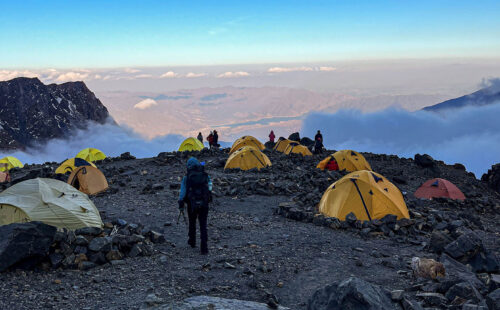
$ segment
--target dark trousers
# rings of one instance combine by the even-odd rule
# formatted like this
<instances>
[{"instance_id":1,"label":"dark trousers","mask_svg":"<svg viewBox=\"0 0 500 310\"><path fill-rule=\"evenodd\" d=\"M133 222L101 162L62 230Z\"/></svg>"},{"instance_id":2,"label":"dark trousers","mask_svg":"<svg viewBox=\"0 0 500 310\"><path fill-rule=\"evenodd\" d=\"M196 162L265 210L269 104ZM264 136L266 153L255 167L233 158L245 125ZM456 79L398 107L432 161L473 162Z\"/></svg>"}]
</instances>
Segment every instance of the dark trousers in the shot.
<instances>
[{"instance_id":1,"label":"dark trousers","mask_svg":"<svg viewBox=\"0 0 500 310\"><path fill-rule=\"evenodd\" d=\"M196 220L198 219L200 227L200 233L201 245L200 249L202 253L208 253L207 241L208 237L207 236L207 227L208 207L204 208L200 208L196 210L192 210L188 205L187 211L188 210L189 225L188 240L189 244L194 247L196 244Z\"/></svg>"}]
</instances>

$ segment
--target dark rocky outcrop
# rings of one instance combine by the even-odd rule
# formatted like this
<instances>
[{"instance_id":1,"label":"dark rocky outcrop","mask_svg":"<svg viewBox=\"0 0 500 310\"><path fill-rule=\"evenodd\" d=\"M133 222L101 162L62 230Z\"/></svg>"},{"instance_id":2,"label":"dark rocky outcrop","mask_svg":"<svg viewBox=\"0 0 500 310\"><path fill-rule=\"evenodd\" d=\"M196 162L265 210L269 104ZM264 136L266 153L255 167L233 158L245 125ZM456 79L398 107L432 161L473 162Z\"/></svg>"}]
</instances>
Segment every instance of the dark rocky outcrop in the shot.
<instances>
[{"instance_id":1,"label":"dark rocky outcrop","mask_svg":"<svg viewBox=\"0 0 500 310\"><path fill-rule=\"evenodd\" d=\"M21 149L28 146L43 142L49 139L66 137L72 129L85 128L90 120L101 124L105 123L109 116L107 109L94 94L87 87L83 82L73 82L45 85L37 78L20 78L0 82L0 121L0 149Z\"/></svg>"},{"instance_id":2,"label":"dark rocky outcrop","mask_svg":"<svg viewBox=\"0 0 500 310\"><path fill-rule=\"evenodd\" d=\"M40 222L31 222L27 223L17 223L8 225L0 226L0 272L4 271L10 268L17 267L28 267L36 264L47 255L56 233L56 228L52 226L44 224Z\"/></svg>"},{"instance_id":3,"label":"dark rocky outcrop","mask_svg":"<svg viewBox=\"0 0 500 310\"><path fill-rule=\"evenodd\" d=\"M297 132L290 134L288 138L290 140L296 141L300 141L301 140L300 138L300 134Z\"/></svg>"},{"instance_id":4,"label":"dark rocky outcrop","mask_svg":"<svg viewBox=\"0 0 500 310\"><path fill-rule=\"evenodd\" d=\"M487 183L489 187L495 190L500 193L500 163L492 166L488 171L488 172L481 177L481 180Z\"/></svg>"},{"instance_id":5,"label":"dark rocky outcrop","mask_svg":"<svg viewBox=\"0 0 500 310\"><path fill-rule=\"evenodd\" d=\"M316 291L309 300L307 307L308 310L350 309L368 310L385 309L401 309L393 304L387 291L380 287L369 283L359 278L352 277L339 283L334 283Z\"/></svg>"}]
</instances>

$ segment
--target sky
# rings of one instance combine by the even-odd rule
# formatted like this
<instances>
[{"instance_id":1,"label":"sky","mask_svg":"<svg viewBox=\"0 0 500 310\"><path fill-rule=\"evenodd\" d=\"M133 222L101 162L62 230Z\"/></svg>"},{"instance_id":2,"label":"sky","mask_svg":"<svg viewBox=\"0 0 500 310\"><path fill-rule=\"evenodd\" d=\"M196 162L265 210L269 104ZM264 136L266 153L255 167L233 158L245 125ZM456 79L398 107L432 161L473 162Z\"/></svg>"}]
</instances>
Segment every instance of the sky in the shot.
<instances>
[{"instance_id":1,"label":"sky","mask_svg":"<svg viewBox=\"0 0 500 310\"><path fill-rule=\"evenodd\" d=\"M436 0L408 1L149 1L29 1L2 1L0 5L0 69L147 67L152 66L201 66L214 65L312 62L317 63L343 60L457 58L497 58L500 53L500 1L440 1Z\"/></svg>"}]
</instances>

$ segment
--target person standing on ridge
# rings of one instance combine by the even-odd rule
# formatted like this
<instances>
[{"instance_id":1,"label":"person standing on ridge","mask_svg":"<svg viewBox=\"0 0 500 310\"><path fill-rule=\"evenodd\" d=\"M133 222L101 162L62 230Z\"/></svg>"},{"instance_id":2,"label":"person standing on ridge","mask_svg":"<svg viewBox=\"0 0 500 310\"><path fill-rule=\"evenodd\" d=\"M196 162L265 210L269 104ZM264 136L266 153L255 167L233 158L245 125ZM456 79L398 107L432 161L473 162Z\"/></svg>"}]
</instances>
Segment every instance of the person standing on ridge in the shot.
<instances>
[{"instance_id":1,"label":"person standing on ridge","mask_svg":"<svg viewBox=\"0 0 500 310\"><path fill-rule=\"evenodd\" d=\"M213 132L211 131L207 138L207 140L209 144L209 148L211 149L213 145L214 139Z\"/></svg>"},{"instance_id":2,"label":"person standing on ridge","mask_svg":"<svg viewBox=\"0 0 500 310\"><path fill-rule=\"evenodd\" d=\"M315 141L319 140L321 143L322 145L323 143L323 137L320 131L321 130L318 130L316 135L315 136Z\"/></svg>"},{"instance_id":3,"label":"person standing on ridge","mask_svg":"<svg viewBox=\"0 0 500 310\"><path fill-rule=\"evenodd\" d=\"M213 133L213 144L215 148L218 148L219 147L218 140L218 134L216 130L214 130Z\"/></svg>"},{"instance_id":4,"label":"person standing on ridge","mask_svg":"<svg viewBox=\"0 0 500 310\"><path fill-rule=\"evenodd\" d=\"M197 138L203 145L203 137L201 132L200 131L197 137Z\"/></svg>"},{"instance_id":5,"label":"person standing on ridge","mask_svg":"<svg viewBox=\"0 0 500 310\"><path fill-rule=\"evenodd\" d=\"M274 144L275 135L272 129L269 135L269 141Z\"/></svg>"},{"instance_id":6,"label":"person standing on ridge","mask_svg":"<svg viewBox=\"0 0 500 310\"><path fill-rule=\"evenodd\" d=\"M204 169L204 163L200 163L196 158L192 157L187 160L187 173L182 180L178 203L180 212L184 210L184 203L187 203L187 210L189 222L188 243L192 248L196 248L196 223L198 219L200 229L200 253L204 255L208 254L208 249L207 242L208 238L207 233L207 221L209 208L209 204L212 200L212 181Z\"/></svg>"}]
</instances>

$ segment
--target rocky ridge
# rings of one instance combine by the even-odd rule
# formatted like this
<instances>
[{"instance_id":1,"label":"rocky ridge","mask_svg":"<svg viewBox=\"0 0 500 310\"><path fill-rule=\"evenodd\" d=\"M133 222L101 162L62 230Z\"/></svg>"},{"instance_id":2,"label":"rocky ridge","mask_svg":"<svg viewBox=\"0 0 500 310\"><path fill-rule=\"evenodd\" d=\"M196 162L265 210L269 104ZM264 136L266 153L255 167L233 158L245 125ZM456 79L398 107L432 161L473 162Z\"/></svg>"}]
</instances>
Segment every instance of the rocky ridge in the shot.
<instances>
[{"instance_id":1,"label":"rocky ridge","mask_svg":"<svg viewBox=\"0 0 500 310\"><path fill-rule=\"evenodd\" d=\"M38 78L21 78L0 82L0 149L8 150L19 149L45 142L50 139L66 137L71 134L71 130L85 128L89 122L105 123L109 117L108 110L83 82L69 82L61 84L44 85Z\"/></svg>"}]
</instances>

